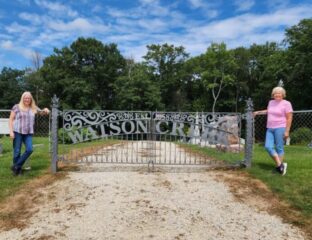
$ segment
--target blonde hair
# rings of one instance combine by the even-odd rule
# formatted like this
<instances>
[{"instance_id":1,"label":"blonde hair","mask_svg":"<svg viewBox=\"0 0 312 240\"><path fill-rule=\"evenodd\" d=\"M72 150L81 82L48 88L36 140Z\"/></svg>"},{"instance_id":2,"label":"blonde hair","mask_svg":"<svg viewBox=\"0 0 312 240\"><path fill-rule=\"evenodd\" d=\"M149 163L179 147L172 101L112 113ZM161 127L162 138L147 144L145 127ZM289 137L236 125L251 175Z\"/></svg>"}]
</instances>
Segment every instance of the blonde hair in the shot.
<instances>
[{"instance_id":1,"label":"blonde hair","mask_svg":"<svg viewBox=\"0 0 312 240\"><path fill-rule=\"evenodd\" d=\"M284 88L280 87L276 87L274 88L273 89L271 95L273 98L274 96L274 94L278 92L280 92L282 95L284 99L286 96L286 92Z\"/></svg>"},{"instance_id":2,"label":"blonde hair","mask_svg":"<svg viewBox=\"0 0 312 240\"><path fill-rule=\"evenodd\" d=\"M23 101L24 97L29 96L31 99L30 107L33 113L36 114L37 112L37 107L34 99L33 98L32 94L29 92L27 91L23 93L20 100L19 104L18 104L20 109L24 111L28 108L25 106Z\"/></svg>"}]
</instances>

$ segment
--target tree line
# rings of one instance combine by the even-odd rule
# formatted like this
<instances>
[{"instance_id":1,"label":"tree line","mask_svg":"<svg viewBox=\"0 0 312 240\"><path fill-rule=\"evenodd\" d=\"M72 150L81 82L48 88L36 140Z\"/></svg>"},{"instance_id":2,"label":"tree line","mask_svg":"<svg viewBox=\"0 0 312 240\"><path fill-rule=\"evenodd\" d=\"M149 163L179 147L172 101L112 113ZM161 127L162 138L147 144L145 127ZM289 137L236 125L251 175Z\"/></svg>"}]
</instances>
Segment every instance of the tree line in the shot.
<instances>
[{"instance_id":1,"label":"tree line","mask_svg":"<svg viewBox=\"0 0 312 240\"><path fill-rule=\"evenodd\" d=\"M254 102L255 108L260 109L265 108L270 97L271 90L281 79L287 92L287 97L293 104L295 110L311 109L312 105L311 91L312 87L312 19L302 19L298 24L285 30L285 38L281 43L269 42L261 45L255 44L248 47L238 47L234 49L227 49L226 43L212 43L205 52L197 56L190 57L183 46L176 46L168 44L153 44L147 46L147 52L142 61L137 62L133 59L123 57L115 43L105 44L96 39L80 37L69 46L61 49L55 48L52 54L43 60L38 52L34 55L32 68L21 70L4 67L0 74L0 109L10 109L14 103L18 102L21 94L25 90L30 91L41 106L49 106L54 93L61 99L60 104L63 109L95 109L118 110L147 110L170 111L216 111L243 112L246 105L245 101L250 97Z\"/></svg>"}]
</instances>

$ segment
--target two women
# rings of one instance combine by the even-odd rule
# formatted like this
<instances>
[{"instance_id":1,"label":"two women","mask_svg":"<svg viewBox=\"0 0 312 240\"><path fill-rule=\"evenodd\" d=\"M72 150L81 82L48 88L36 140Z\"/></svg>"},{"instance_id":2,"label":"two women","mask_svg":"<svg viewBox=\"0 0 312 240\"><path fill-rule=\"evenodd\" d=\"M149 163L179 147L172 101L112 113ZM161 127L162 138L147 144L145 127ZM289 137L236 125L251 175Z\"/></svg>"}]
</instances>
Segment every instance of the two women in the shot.
<instances>
[{"instance_id":1,"label":"two women","mask_svg":"<svg viewBox=\"0 0 312 240\"><path fill-rule=\"evenodd\" d=\"M290 102L284 99L286 96L286 91L281 87L275 87L272 91L272 97L273 99L269 101L267 109L259 111L254 112L254 115L261 114L267 114L267 126L265 142L265 148L276 164L276 171L285 176L287 169L287 163L284 162L284 142L289 136L289 132L291 127L292 121L292 116L293 110L292 106Z\"/></svg>"},{"instance_id":2,"label":"two women","mask_svg":"<svg viewBox=\"0 0 312 240\"><path fill-rule=\"evenodd\" d=\"M33 152L32 137L34 133L34 127L35 115L38 113L49 114L49 109L45 108L42 110L37 107L33 98L30 92L24 92L22 95L19 103L13 106L10 115L9 124L10 134L10 138L13 139L13 164L11 168L14 176L21 175L22 173L22 167L25 162ZM22 143L25 145L25 153L21 154Z\"/></svg>"}]
</instances>

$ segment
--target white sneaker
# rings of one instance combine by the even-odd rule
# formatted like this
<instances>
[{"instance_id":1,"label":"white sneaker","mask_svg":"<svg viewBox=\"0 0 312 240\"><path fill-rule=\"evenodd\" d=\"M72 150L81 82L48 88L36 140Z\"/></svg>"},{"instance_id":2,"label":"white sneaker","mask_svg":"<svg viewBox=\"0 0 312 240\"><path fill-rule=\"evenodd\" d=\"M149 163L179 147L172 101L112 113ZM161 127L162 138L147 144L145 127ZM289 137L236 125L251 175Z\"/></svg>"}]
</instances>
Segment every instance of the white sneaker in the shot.
<instances>
[{"instance_id":1,"label":"white sneaker","mask_svg":"<svg viewBox=\"0 0 312 240\"><path fill-rule=\"evenodd\" d=\"M282 167L281 172L282 175L285 175L287 171L287 163L282 163Z\"/></svg>"},{"instance_id":2,"label":"white sneaker","mask_svg":"<svg viewBox=\"0 0 312 240\"><path fill-rule=\"evenodd\" d=\"M31 170L31 167L29 166L27 166L22 169L26 170Z\"/></svg>"}]
</instances>

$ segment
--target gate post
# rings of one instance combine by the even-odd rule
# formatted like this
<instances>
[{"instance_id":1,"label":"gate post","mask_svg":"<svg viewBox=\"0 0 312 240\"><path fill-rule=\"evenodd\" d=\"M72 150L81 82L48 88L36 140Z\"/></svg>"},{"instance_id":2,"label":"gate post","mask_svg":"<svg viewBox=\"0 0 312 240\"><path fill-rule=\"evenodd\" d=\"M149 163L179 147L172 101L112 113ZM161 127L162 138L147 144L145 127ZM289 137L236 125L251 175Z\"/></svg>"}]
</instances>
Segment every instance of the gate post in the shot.
<instances>
[{"instance_id":1,"label":"gate post","mask_svg":"<svg viewBox=\"0 0 312 240\"><path fill-rule=\"evenodd\" d=\"M253 127L254 123L253 112L254 108L253 107L253 103L251 99L250 98L245 102L247 103L246 110L246 130L245 149L245 160L244 158L243 164L245 167L249 168L251 167L253 148Z\"/></svg>"},{"instance_id":2,"label":"gate post","mask_svg":"<svg viewBox=\"0 0 312 240\"><path fill-rule=\"evenodd\" d=\"M51 125L52 132L51 130L52 146L51 167L52 174L57 172L58 151L58 116L59 98L58 98L54 95L52 99L52 121Z\"/></svg>"}]
</instances>

